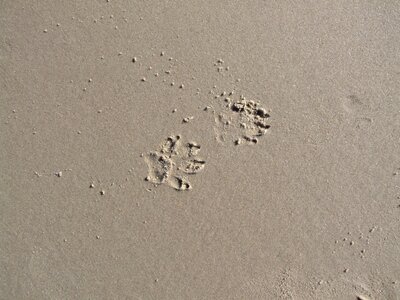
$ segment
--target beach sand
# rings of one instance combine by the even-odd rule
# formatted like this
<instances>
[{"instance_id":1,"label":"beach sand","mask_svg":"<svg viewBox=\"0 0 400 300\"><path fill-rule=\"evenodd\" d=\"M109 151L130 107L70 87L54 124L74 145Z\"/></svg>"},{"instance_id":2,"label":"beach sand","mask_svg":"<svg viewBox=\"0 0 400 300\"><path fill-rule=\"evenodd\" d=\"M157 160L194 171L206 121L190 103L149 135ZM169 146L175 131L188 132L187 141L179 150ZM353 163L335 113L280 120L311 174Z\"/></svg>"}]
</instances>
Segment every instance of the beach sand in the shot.
<instances>
[{"instance_id":1,"label":"beach sand","mask_svg":"<svg viewBox=\"0 0 400 300\"><path fill-rule=\"evenodd\" d=\"M0 6L0 299L400 299L400 2L396 1L194 1L161 0L155 1L98 0L94 1L3 0Z\"/></svg>"}]
</instances>

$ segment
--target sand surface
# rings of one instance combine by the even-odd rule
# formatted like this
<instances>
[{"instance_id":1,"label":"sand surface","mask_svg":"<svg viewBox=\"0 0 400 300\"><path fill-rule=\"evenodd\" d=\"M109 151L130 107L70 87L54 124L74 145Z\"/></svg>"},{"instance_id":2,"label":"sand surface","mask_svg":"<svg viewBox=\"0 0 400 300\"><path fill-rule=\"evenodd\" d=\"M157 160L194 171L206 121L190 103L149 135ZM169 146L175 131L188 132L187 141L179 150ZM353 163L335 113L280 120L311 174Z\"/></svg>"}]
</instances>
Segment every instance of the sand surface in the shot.
<instances>
[{"instance_id":1,"label":"sand surface","mask_svg":"<svg viewBox=\"0 0 400 300\"><path fill-rule=\"evenodd\" d=\"M272 1L227 1L128 0L56 1L1 0L0 8L0 299L400 299L400 1Z\"/></svg>"}]
</instances>

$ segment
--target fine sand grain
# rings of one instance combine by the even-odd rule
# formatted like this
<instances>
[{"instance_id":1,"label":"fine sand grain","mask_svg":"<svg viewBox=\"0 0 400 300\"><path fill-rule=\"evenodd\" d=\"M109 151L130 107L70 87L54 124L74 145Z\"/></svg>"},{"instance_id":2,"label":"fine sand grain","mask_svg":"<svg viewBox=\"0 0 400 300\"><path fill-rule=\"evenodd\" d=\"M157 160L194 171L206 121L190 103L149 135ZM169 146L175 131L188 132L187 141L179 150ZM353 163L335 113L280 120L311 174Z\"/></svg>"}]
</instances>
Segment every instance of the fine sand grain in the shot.
<instances>
[{"instance_id":1,"label":"fine sand grain","mask_svg":"<svg viewBox=\"0 0 400 300\"><path fill-rule=\"evenodd\" d=\"M0 299L400 299L400 1L271 1L215 1L137 0L53 1L2 0L0 7Z\"/></svg>"}]
</instances>

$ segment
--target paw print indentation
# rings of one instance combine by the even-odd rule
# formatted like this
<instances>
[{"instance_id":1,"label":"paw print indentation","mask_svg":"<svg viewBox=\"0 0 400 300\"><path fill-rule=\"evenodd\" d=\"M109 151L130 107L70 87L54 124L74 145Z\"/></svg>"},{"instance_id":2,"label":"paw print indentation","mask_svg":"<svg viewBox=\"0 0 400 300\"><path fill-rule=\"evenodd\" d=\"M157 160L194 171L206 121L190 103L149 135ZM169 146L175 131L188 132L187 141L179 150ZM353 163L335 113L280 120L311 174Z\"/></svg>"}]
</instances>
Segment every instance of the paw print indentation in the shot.
<instances>
[{"instance_id":1,"label":"paw print indentation","mask_svg":"<svg viewBox=\"0 0 400 300\"><path fill-rule=\"evenodd\" d=\"M214 112L216 128L214 129L217 135L217 140L223 142L228 138L232 139L235 145L246 144L258 144L258 138L266 134L270 126L267 121L270 117L269 112L264 108L261 105L258 101L246 99L243 95L239 97L235 97L232 91L227 97L225 92L215 96L221 109L219 113Z\"/></svg>"},{"instance_id":2,"label":"paw print indentation","mask_svg":"<svg viewBox=\"0 0 400 300\"><path fill-rule=\"evenodd\" d=\"M186 175L188 176L197 174L205 168L206 161L198 157L201 147L200 145L195 142L189 142L183 143L180 135L175 135L166 138L155 151L151 151L145 156L145 160L148 166L148 175L146 178L147 181L157 186L165 183L171 187L178 191L183 191L192 189L192 186Z\"/></svg>"}]
</instances>

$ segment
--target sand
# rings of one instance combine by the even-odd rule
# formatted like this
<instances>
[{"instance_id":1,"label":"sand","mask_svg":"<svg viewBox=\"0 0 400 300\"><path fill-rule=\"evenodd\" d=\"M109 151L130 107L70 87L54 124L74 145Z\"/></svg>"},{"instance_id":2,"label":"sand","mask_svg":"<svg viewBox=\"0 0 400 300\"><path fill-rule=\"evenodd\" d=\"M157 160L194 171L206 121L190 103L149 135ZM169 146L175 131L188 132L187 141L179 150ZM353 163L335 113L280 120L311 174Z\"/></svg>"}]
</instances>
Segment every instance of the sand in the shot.
<instances>
[{"instance_id":1,"label":"sand","mask_svg":"<svg viewBox=\"0 0 400 300\"><path fill-rule=\"evenodd\" d=\"M174 1L103 0L89 1L0 1L0 299L400 299L400 1Z\"/></svg>"}]
</instances>

